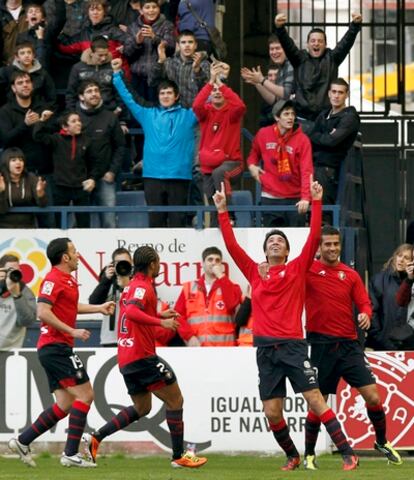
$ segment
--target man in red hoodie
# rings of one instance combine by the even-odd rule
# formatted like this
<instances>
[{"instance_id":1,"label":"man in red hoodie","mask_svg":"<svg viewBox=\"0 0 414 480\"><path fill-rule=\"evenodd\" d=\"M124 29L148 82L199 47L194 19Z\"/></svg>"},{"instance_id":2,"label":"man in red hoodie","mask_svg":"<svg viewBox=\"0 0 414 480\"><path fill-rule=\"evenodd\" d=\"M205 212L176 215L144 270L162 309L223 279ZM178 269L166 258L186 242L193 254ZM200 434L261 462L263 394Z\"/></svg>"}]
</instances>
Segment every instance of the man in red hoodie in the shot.
<instances>
[{"instance_id":1,"label":"man in red hoodie","mask_svg":"<svg viewBox=\"0 0 414 480\"><path fill-rule=\"evenodd\" d=\"M305 226L305 214L308 210L311 197L309 187L309 177L313 172L311 143L309 139L302 131L300 126L295 125L296 116L292 100L280 100L274 105L272 113L277 123L260 129L254 139L251 151L247 160L248 167L252 176L261 186L261 205L293 205L297 206L297 212L275 212L263 214L263 225L272 227L295 226Z\"/></svg>"},{"instance_id":2,"label":"man in red hoodie","mask_svg":"<svg viewBox=\"0 0 414 480\"><path fill-rule=\"evenodd\" d=\"M193 109L200 123L201 136L199 154L200 167L203 177L203 193L208 203L213 205L212 198L214 192L220 188L221 182L225 182L226 194L231 196L231 185L240 177L243 170L243 166L240 148L240 139L241 123L246 110L245 104L235 92L221 81L221 67L219 63L212 63L210 71L210 81L203 87L194 100Z\"/></svg>"}]
</instances>

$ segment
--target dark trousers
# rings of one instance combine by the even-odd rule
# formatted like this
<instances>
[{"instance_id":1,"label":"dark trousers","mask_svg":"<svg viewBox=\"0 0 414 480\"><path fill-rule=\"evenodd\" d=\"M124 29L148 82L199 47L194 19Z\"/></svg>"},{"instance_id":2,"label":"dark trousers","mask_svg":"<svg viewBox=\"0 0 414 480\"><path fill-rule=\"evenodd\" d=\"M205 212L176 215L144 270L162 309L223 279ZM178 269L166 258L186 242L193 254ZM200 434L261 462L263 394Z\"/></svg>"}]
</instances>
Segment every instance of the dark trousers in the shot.
<instances>
[{"instance_id":1,"label":"dark trousers","mask_svg":"<svg viewBox=\"0 0 414 480\"><path fill-rule=\"evenodd\" d=\"M336 204L338 189L339 169L323 166L315 166L314 169L314 175L315 179L320 183L323 188L323 205L334 205ZM332 224L332 212L323 212L322 219L323 224Z\"/></svg>"},{"instance_id":2,"label":"dark trousers","mask_svg":"<svg viewBox=\"0 0 414 480\"><path fill-rule=\"evenodd\" d=\"M262 216L262 223L264 227L305 227L306 218L306 214L298 214L297 211L289 211L287 212L279 211L277 212L264 212ZM295 205L300 199L276 199L261 197L261 205L275 205L279 206L286 205Z\"/></svg>"},{"instance_id":3,"label":"dark trousers","mask_svg":"<svg viewBox=\"0 0 414 480\"><path fill-rule=\"evenodd\" d=\"M144 178L144 188L145 198L147 205L160 206L183 206L187 204L189 184L190 180L172 179L164 179ZM185 212L161 212L159 213L149 213L149 219L150 227L185 227Z\"/></svg>"},{"instance_id":4,"label":"dark trousers","mask_svg":"<svg viewBox=\"0 0 414 480\"><path fill-rule=\"evenodd\" d=\"M54 202L56 206L69 206L71 203L75 206L90 206L90 194L84 191L82 187L78 188L67 187L59 185L55 185L54 194ZM89 228L90 222L90 213L76 213L75 216L77 228ZM56 220L57 226L60 227L61 223L61 215L57 213Z\"/></svg>"}]
</instances>

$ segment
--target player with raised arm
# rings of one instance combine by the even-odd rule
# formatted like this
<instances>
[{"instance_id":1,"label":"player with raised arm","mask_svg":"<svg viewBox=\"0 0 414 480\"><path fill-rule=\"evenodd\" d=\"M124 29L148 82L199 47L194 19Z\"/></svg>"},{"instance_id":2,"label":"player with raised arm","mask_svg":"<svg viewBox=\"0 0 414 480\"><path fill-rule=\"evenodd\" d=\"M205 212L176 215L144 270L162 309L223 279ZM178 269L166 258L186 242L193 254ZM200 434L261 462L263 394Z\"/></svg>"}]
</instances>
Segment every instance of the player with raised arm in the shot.
<instances>
[{"instance_id":1,"label":"player with raised arm","mask_svg":"<svg viewBox=\"0 0 414 480\"><path fill-rule=\"evenodd\" d=\"M213 199L219 214L219 223L226 246L231 256L252 287L252 307L255 320L253 327L254 344L257 348L257 361L259 372L259 389L264 411L275 439L286 454L288 460L281 470L287 471L297 469L300 464L300 456L290 436L288 427L283 417L283 401L286 396L286 377L290 380L295 393L302 393L310 408L321 420L343 458L343 470L352 470L357 468L358 460L347 440L334 413L327 405L318 387L317 370L311 365L307 352L307 344L304 339L301 318L305 297L306 272L311 266L319 244L321 224L321 203L323 188L311 178L312 215L310 232L300 255L292 261L287 262L290 248L288 238L282 230L271 230L266 234L263 247L269 267L265 272L259 271L258 265L238 244L232 229L227 209L224 185L214 194Z\"/></svg>"},{"instance_id":2,"label":"player with raised arm","mask_svg":"<svg viewBox=\"0 0 414 480\"><path fill-rule=\"evenodd\" d=\"M199 468L207 462L206 458L196 456L188 451L184 451L183 442L184 433L183 414L183 398L174 371L168 363L155 353L156 326L174 330L180 326L176 318L178 314L172 308L157 314L157 297L153 281L159 274L160 260L156 251L151 246L142 246L135 251L133 259L135 276L124 290L120 300L121 305L118 336L118 363L133 404L123 409L110 421L94 433L84 435L92 459L95 463L100 442L108 436L145 416L151 411L152 393L165 403L167 424L170 430L173 453L171 463L172 467Z\"/></svg>"}]
</instances>

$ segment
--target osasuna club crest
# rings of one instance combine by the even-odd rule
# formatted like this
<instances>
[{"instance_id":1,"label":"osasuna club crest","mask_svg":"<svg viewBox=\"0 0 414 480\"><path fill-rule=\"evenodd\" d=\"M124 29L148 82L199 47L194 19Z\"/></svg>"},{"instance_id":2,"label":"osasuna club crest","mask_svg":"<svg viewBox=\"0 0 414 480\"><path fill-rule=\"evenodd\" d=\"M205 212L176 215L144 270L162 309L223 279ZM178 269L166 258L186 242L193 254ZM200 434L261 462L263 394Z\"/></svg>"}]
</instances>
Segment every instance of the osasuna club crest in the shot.
<instances>
[{"instance_id":1,"label":"osasuna club crest","mask_svg":"<svg viewBox=\"0 0 414 480\"><path fill-rule=\"evenodd\" d=\"M346 276L345 272L343 271L339 271L338 274L339 279L341 280L345 280Z\"/></svg>"}]
</instances>

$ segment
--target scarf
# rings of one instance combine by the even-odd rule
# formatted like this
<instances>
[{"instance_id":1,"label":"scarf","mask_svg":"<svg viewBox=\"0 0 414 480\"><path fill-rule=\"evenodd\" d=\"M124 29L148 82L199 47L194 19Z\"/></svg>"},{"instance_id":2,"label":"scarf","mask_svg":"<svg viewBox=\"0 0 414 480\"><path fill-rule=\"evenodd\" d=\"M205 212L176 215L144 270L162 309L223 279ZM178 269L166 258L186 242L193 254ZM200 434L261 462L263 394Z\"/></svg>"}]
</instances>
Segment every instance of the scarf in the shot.
<instances>
[{"instance_id":1,"label":"scarf","mask_svg":"<svg viewBox=\"0 0 414 480\"><path fill-rule=\"evenodd\" d=\"M77 142L76 137L77 136L73 135L71 141L71 159L72 161L75 160L76 152L76 148ZM59 132L62 136L71 136L67 131L62 128Z\"/></svg>"},{"instance_id":2,"label":"scarf","mask_svg":"<svg viewBox=\"0 0 414 480\"><path fill-rule=\"evenodd\" d=\"M288 130L284 135L281 134L277 124L274 129L275 134L277 142L275 163L277 167L277 175L281 181L289 181L292 175L288 152L286 148L287 145L294 133L293 129Z\"/></svg>"}]
</instances>

